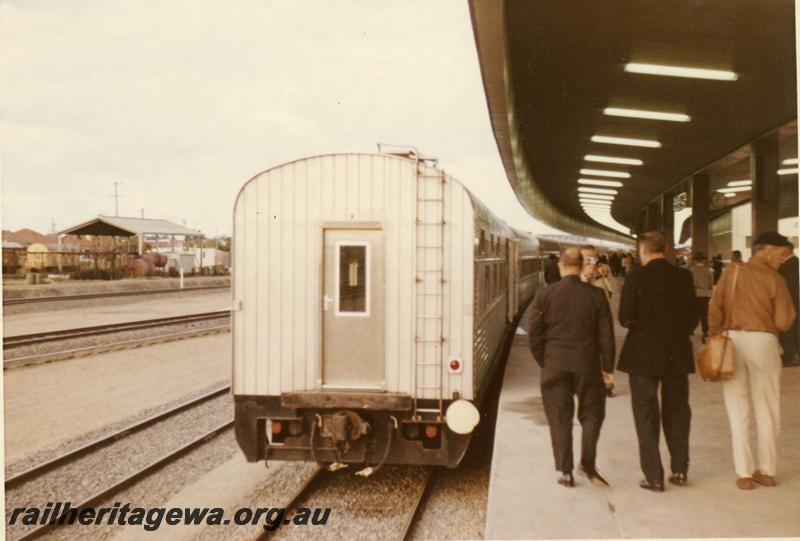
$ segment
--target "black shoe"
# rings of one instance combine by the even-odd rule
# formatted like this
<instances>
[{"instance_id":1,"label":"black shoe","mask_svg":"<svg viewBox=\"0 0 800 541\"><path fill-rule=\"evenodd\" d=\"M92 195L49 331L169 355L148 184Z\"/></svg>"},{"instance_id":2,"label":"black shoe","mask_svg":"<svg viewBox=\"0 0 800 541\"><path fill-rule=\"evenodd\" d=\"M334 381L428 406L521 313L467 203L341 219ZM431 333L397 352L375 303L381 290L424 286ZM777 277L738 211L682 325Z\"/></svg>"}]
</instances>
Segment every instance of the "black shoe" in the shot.
<instances>
[{"instance_id":1,"label":"black shoe","mask_svg":"<svg viewBox=\"0 0 800 541\"><path fill-rule=\"evenodd\" d=\"M669 482L675 485L682 486L686 485L688 481L686 473L673 473L668 479Z\"/></svg>"},{"instance_id":2,"label":"black shoe","mask_svg":"<svg viewBox=\"0 0 800 541\"><path fill-rule=\"evenodd\" d=\"M594 469L588 469L581 466L578 469L578 473L583 476L588 478L593 484L600 486L609 487L609 483Z\"/></svg>"},{"instance_id":3,"label":"black shoe","mask_svg":"<svg viewBox=\"0 0 800 541\"><path fill-rule=\"evenodd\" d=\"M656 492L664 492L664 487L663 482L655 483L651 483L645 479L639 483L640 488Z\"/></svg>"},{"instance_id":4,"label":"black shoe","mask_svg":"<svg viewBox=\"0 0 800 541\"><path fill-rule=\"evenodd\" d=\"M567 487L574 487L575 483L573 475L571 472L564 472L557 481L560 485Z\"/></svg>"}]
</instances>

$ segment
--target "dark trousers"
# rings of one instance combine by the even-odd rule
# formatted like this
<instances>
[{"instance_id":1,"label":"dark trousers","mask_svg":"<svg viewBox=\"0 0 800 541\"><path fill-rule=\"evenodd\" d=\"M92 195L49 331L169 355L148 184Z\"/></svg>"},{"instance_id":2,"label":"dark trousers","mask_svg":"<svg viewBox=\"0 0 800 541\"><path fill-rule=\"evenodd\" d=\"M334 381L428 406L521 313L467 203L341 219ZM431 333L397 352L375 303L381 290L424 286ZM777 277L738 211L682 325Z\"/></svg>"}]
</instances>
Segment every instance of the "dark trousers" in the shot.
<instances>
[{"instance_id":1,"label":"dark trousers","mask_svg":"<svg viewBox=\"0 0 800 541\"><path fill-rule=\"evenodd\" d=\"M599 369L596 374L580 374L544 367L541 374L541 389L544 407L550 430L556 471L569 472L573 470L573 450L572 427L575 410L574 395L578 397L578 419L582 427L581 446L581 464L588 470L593 470L595 466L597 443L605 414L606 392Z\"/></svg>"},{"instance_id":2,"label":"dark trousers","mask_svg":"<svg viewBox=\"0 0 800 541\"><path fill-rule=\"evenodd\" d=\"M698 312L700 316L700 320L702 331L706 336L709 331L709 325L708 321L710 297L697 297L697 302Z\"/></svg>"},{"instance_id":3,"label":"dark trousers","mask_svg":"<svg viewBox=\"0 0 800 541\"><path fill-rule=\"evenodd\" d=\"M641 468L647 480L652 483L663 483L664 475L659 449L659 438L662 424L671 458L671 469L673 473L687 473L689 462L689 438L691 414L688 398L689 391L688 375L669 375L661 377L649 377L630 374L629 378L632 400L632 405L639 446ZM659 407L658 391L661 386L661 407Z\"/></svg>"},{"instance_id":4,"label":"dark trousers","mask_svg":"<svg viewBox=\"0 0 800 541\"><path fill-rule=\"evenodd\" d=\"M783 352L783 364L793 364L798 362L798 351L800 351L800 337L799 320L800 318L796 317L792 325L787 331L780 334L780 341Z\"/></svg>"}]
</instances>

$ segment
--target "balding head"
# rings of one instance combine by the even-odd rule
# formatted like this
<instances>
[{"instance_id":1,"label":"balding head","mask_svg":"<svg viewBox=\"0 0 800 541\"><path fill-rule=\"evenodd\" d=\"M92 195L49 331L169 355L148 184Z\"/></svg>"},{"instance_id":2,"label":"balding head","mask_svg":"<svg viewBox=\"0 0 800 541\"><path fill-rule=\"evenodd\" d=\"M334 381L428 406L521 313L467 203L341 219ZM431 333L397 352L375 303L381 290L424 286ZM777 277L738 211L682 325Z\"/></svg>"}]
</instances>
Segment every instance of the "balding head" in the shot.
<instances>
[{"instance_id":1,"label":"balding head","mask_svg":"<svg viewBox=\"0 0 800 541\"><path fill-rule=\"evenodd\" d=\"M582 269L583 263L583 256L580 249L576 247L569 247L562 250L559 261L559 267L562 275L572 274L579 275Z\"/></svg>"}]
</instances>

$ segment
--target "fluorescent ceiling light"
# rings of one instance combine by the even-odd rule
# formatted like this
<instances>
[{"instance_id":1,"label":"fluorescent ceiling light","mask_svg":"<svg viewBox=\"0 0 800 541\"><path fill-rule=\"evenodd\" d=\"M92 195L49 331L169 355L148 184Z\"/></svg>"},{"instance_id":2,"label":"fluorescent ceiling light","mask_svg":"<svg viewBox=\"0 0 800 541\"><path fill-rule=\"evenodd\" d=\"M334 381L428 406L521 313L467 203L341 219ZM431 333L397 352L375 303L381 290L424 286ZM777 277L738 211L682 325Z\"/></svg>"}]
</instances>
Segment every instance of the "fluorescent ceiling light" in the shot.
<instances>
[{"instance_id":1,"label":"fluorescent ceiling light","mask_svg":"<svg viewBox=\"0 0 800 541\"><path fill-rule=\"evenodd\" d=\"M617 137L610 136L596 135L591 137L592 142L600 143L642 147L653 148L661 148L661 143L654 140L649 140Z\"/></svg>"},{"instance_id":2,"label":"fluorescent ceiling light","mask_svg":"<svg viewBox=\"0 0 800 541\"><path fill-rule=\"evenodd\" d=\"M584 193L580 193L578 198L582 201L614 201L614 195L589 194Z\"/></svg>"},{"instance_id":3,"label":"fluorescent ceiling light","mask_svg":"<svg viewBox=\"0 0 800 541\"><path fill-rule=\"evenodd\" d=\"M726 193L730 193L743 192L752 190L752 187L748 186L742 186L740 187L723 188L716 190L719 192L724 194Z\"/></svg>"},{"instance_id":4,"label":"fluorescent ceiling light","mask_svg":"<svg viewBox=\"0 0 800 541\"><path fill-rule=\"evenodd\" d=\"M594 188L584 187L579 187L577 191L585 193L602 194L615 195L618 193L617 190L609 189Z\"/></svg>"},{"instance_id":5,"label":"fluorescent ceiling light","mask_svg":"<svg viewBox=\"0 0 800 541\"><path fill-rule=\"evenodd\" d=\"M783 160L782 164L785 165L798 165L798 158L793 158L791 159L787 159Z\"/></svg>"},{"instance_id":6,"label":"fluorescent ceiling light","mask_svg":"<svg viewBox=\"0 0 800 541\"><path fill-rule=\"evenodd\" d=\"M607 163L629 165L634 165L639 166L643 165L643 161L639 159L625 158L621 157L617 157L598 155L587 155L583 158L587 161L603 163Z\"/></svg>"},{"instance_id":7,"label":"fluorescent ceiling light","mask_svg":"<svg viewBox=\"0 0 800 541\"><path fill-rule=\"evenodd\" d=\"M626 179L631 177L630 173L618 171L609 171L605 170L589 169L584 168L580 170L580 174L615 178L626 178Z\"/></svg>"},{"instance_id":8,"label":"fluorescent ceiling light","mask_svg":"<svg viewBox=\"0 0 800 541\"><path fill-rule=\"evenodd\" d=\"M602 207L582 206L583 210L589 212L609 212L610 214L610 207Z\"/></svg>"},{"instance_id":9,"label":"fluorescent ceiling light","mask_svg":"<svg viewBox=\"0 0 800 541\"><path fill-rule=\"evenodd\" d=\"M604 115L633 118L670 121L681 122L689 122L692 118L685 114L643 110L611 107L604 108Z\"/></svg>"},{"instance_id":10,"label":"fluorescent ceiling light","mask_svg":"<svg viewBox=\"0 0 800 541\"><path fill-rule=\"evenodd\" d=\"M579 178L578 181L579 184L588 185L598 186L615 187L622 187L623 183L619 181L599 180L595 179L591 179Z\"/></svg>"},{"instance_id":11,"label":"fluorescent ceiling light","mask_svg":"<svg viewBox=\"0 0 800 541\"><path fill-rule=\"evenodd\" d=\"M582 205L597 206L601 206L605 207L610 206L612 205L613 201L606 201L584 200L580 200L580 201Z\"/></svg>"},{"instance_id":12,"label":"fluorescent ceiling light","mask_svg":"<svg viewBox=\"0 0 800 541\"><path fill-rule=\"evenodd\" d=\"M741 180L731 181L726 184L729 186L747 186L752 185L752 180L747 179L749 180Z\"/></svg>"},{"instance_id":13,"label":"fluorescent ceiling light","mask_svg":"<svg viewBox=\"0 0 800 541\"><path fill-rule=\"evenodd\" d=\"M675 66L638 63L628 63L624 68L626 72L643 74L693 78L730 81L734 81L738 79L738 75L734 72L723 70L704 69Z\"/></svg>"},{"instance_id":14,"label":"fluorescent ceiling light","mask_svg":"<svg viewBox=\"0 0 800 541\"><path fill-rule=\"evenodd\" d=\"M798 168L789 168L785 169L779 169L777 172L778 175L786 175L797 174L798 172Z\"/></svg>"},{"instance_id":15,"label":"fluorescent ceiling light","mask_svg":"<svg viewBox=\"0 0 800 541\"><path fill-rule=\"evenodd\" d=\"M736 194L734 193L725 193L724 196L726 198L731 198L736 197Z\"/></svg>"}]
</instances>

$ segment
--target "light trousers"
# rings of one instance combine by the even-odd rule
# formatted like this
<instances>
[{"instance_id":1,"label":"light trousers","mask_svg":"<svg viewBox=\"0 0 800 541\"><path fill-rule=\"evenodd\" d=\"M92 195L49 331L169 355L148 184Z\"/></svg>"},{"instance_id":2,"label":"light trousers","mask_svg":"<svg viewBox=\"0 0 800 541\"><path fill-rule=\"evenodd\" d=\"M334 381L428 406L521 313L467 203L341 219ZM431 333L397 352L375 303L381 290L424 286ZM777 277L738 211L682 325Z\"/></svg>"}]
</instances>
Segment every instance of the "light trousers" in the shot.
<instances>
[{"instance_id":1,"label":"light trousers","mask_svg":"<svg viewBox=\"0 0 800 541\"><path fill-rule=\"evenodd\" d=\"M766 474L775 476L777 464L777 439L780 429L780 381L782 366L778 336L764 332L729 331L729 335L733 342L736 360L734 376L723 383L724 400L730 423L735 469L738 477L750 477L756 469ZM756 424L758 458L756 463L750 443L751 400Z\"/></svg>"}]
</instances>

